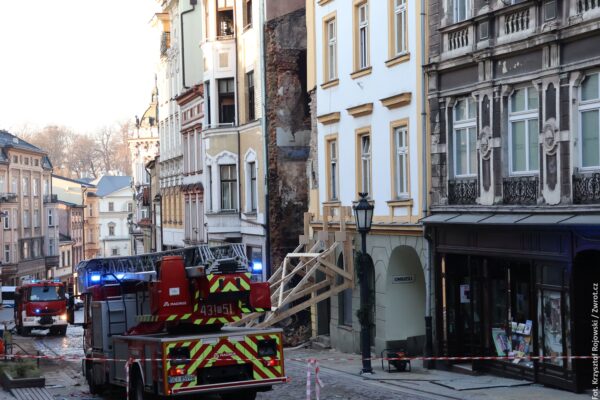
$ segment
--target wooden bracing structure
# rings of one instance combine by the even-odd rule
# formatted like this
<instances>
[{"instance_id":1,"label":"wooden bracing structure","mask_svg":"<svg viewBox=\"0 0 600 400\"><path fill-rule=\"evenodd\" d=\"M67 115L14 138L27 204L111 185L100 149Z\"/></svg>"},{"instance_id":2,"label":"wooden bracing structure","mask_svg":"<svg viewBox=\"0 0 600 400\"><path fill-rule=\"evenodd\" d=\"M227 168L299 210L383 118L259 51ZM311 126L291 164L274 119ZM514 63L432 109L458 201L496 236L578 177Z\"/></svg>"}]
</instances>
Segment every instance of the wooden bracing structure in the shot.
<instances>
[{"instance_id":1,"label":"wooden bracing structure","mask_svg":"<svg viewBox=\"0 0 600 400\"><path fill-rule=\"evenodd\" d=\"M315 240L310 238L310 223L312 219L312 213L304 213L304 235L300 236L300 243L293 253L288 253L281 265L269 279L271 294L272 311L265 313L255 313L246 315L240 321L230 324L237 326L242 325L258 327L266 327L271 326L301 311L309 308L347 289L354 287L354 268L351 236L346 233L346 223L351 214L351 207L339 207L339 230L329 231L331 220L331 209L326 208L323 218L323 229L319 231ZM343 254L344 266L336 265L335 256L341 252ZM265 318L260 320L261 315Z\"/></svg>"}]
</instances>

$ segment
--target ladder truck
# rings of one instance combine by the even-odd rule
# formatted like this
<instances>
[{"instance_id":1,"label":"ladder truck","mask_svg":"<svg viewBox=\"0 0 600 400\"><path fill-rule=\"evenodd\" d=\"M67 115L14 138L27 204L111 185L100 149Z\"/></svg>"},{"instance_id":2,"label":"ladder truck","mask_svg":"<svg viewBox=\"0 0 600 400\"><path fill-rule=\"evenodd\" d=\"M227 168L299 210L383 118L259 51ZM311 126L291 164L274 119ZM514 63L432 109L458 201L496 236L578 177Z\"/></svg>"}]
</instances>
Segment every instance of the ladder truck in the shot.
<instances>
[{"instance_id":1,"label":"ladder truck","mask_svg":"<svg viewBox=\"0 0 600 400\"><path fill-rule=\"evenodd\" d=\"M205 245L164 252L125 257L97 258L80 262L76 269L84 303L84 357L82 368L92 394L99 393L111 386L127 387L130 399L140 400L151 394L166 397L209 393L219 394L222 399L254 400L258 392L271 390L272 386L287 382L284 367L282 333L281 329L263 329L227 326L247 314L271 310L270 289L268 283L251 282L251 274L242 244L234 244L225 246L211 247Z\"/></svg>"}]
</instances>

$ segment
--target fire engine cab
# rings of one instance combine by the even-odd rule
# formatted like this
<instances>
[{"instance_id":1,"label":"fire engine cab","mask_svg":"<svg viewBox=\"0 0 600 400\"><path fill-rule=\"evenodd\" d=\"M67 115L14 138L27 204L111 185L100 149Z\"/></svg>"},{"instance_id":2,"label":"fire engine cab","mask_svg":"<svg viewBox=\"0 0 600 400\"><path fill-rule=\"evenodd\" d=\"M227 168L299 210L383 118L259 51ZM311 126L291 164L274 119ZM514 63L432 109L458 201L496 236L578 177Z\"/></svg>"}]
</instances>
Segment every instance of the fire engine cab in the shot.
<instances>
[{"instance_id":1,"label":"fire engine cab","mask_svg":"<svg viewBox=\"0 0 600 400\"><path fill-rule=\"evenodd\" d=\"M99 393L111 385L128 388L129 398L139 400L145 398L145 394L165 396L217 393L224 399L252 400L260 392L287 381L284 368L281 330L228 327L228 323L240 320L244 314L271 310L271 296L268 283L253 283L242 244L217 247L201 246L165 252L127 257L98 258L81 262L76 269L84 302L84 347L86 359L83 363L83 370L92 393Z\"/></svg>"},{"instance_id":2,"label":"fire engine cab","mask_svg":"<svg viewBox=\"0 0 600 400\"><path fill-rule=\"evenodd\" d=\"M43 280L41 281L33 280L24 281L22 285L16 288L15 293L14 319L16 327L17 333L23 335L29 335L32 329L48 329L49 333L64 336L67 331L67 300L65 294L65 286L62 282Z\"/></svg>"}]
</instances>

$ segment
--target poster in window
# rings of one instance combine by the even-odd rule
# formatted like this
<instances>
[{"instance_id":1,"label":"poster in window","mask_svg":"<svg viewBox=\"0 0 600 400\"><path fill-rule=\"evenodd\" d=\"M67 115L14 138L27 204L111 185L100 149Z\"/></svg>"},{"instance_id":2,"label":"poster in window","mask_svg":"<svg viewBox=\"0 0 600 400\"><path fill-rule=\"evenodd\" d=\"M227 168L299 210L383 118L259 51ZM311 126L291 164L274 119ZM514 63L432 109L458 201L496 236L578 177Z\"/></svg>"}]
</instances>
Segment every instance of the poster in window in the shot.
<instances>
[{"instance_id":1,"label":"poster in window","mask_svg":"<svg viewBox=\"0 0 600 400\"><path fill-rule=\"evenodd\" d=\"M543 327L543 336L544 356L554 356L559 357L563 355L562 337L561 310L561 293L556 291L543 291L543 314L544 318ZM559 365L562 363L561 358L546 360L544 361L547 362Z\"/></svg>"}]
</instances>

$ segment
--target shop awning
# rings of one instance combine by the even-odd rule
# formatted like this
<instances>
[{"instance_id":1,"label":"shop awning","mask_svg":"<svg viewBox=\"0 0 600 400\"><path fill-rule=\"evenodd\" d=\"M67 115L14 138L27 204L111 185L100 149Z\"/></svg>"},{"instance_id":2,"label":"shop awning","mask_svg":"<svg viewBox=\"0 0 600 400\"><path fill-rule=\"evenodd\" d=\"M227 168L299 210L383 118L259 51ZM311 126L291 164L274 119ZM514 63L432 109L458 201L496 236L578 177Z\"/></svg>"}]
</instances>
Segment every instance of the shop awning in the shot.
<instances>
[{"instance_id":1,"label":"shop awning","mask_svg":"<svg viewBox=\"0 0 600 400\"><path fill-rule=\"evenodd\" d=\"M425 225L467 224L488 225L591 225L596 225L600 226L600 213L594 214L581 214L577 215L573 214L527 213L437 213L420 220Z\"/></svg>"}]
</instances>

